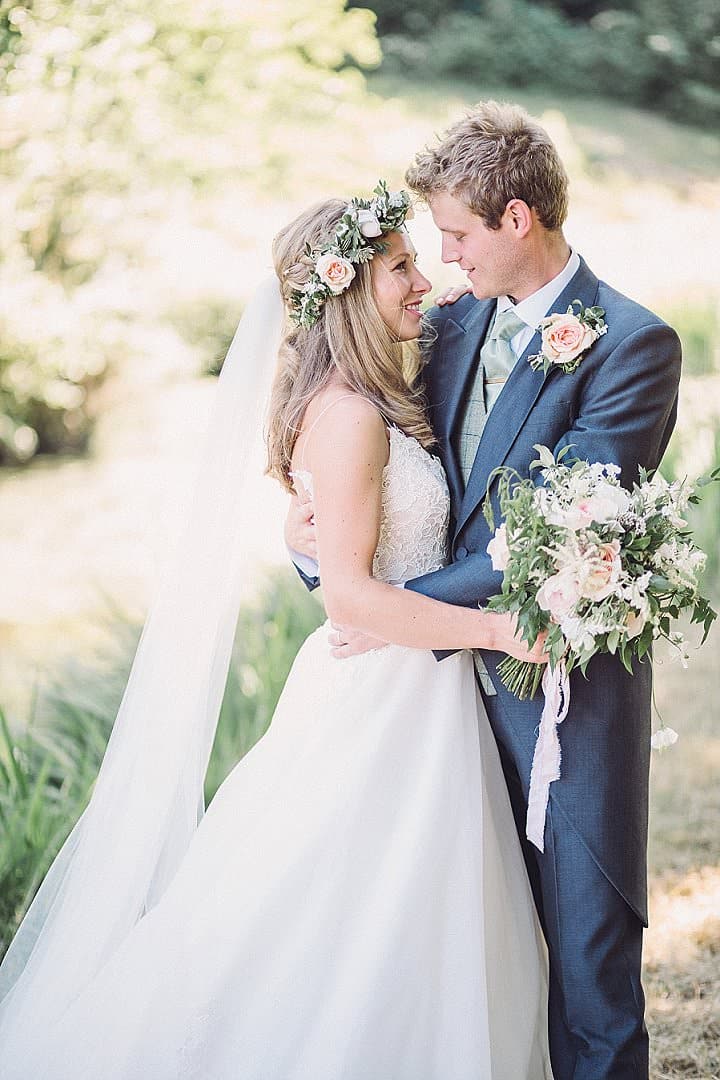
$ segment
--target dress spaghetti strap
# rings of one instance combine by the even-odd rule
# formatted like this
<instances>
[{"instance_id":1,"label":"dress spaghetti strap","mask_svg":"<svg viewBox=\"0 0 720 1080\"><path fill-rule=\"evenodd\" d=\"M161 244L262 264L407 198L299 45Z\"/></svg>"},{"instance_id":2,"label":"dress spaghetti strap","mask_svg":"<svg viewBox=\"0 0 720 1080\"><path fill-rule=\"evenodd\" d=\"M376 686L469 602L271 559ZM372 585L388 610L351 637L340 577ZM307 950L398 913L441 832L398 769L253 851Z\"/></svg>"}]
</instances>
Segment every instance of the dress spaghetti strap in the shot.
<instances>
[{"instance_id":1,"label":"dress spaghetti strap","mask_svg":"<svg viewBox=\"0 0 720 1080\"><path fill-rule=\"evenodd\" d=\"M310 436L317 425L324 415L335 405L339 402L348 398L363 397L356 393L349 393L341 395L333 400L323 408L305 433L305 443L301 455L300 465L302 470L304 470L305 458L305 452L308 445ZM383 423L388 427L388 423L384 416L380 413ZM363 398L368 404L373 405L368 398Z\"/></svg>"}]
</instances>

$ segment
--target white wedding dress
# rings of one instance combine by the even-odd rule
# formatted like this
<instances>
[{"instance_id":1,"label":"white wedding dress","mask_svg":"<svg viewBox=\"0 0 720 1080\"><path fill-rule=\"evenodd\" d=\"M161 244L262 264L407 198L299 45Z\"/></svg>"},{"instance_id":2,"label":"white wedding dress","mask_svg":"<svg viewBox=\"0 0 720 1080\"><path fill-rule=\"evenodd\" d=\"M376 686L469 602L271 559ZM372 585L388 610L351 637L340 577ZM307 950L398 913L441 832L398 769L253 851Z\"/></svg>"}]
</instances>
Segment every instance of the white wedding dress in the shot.
<instances>
[{"instance_id":1,"label":"white wedding dress","mask_svg":"<svg viewBox=\"0 0 720 1080\"><path fill-rule=\"evenodd\" d=\"M225 780L202 821L179 870L160 902L134 928L100 972L51 1028L37 1032L36 1047L19 1062L0 1053L2 1080L510 1080L539 1080L550 1076L546 1034L546 962L494 740L477 694L470 652L460 652L439 663L429 651L393 646L341 662L330 657L327 623L308 638L295 660L269 731ZM387 582L400 582L444 565L449 499L442 467L417 442L391 427L389 461L384 474L383 519L374 573Z\"/></svg>"}]
</instances>

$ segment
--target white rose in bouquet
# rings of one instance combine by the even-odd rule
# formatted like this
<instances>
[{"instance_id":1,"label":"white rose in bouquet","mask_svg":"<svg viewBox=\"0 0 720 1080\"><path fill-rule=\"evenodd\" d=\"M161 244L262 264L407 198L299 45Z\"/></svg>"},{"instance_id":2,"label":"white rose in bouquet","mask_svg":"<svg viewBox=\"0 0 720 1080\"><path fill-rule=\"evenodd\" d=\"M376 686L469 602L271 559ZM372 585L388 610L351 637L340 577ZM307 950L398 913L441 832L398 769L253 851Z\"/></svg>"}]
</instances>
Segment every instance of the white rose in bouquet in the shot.
<instances>
[{"instance_id":1,"label":"white rose in bouquet","mask_svg":"<svg viewBox=\"0 0 720 1080\"><path fill-rule=\"evenodd\" d=\"M503 523L496 531L493 538L487 545L486 551L491 557L493 570L498 571L504 571L507 565L510 554L507 539L506 527Z\"/></svg>"}]
</instances>

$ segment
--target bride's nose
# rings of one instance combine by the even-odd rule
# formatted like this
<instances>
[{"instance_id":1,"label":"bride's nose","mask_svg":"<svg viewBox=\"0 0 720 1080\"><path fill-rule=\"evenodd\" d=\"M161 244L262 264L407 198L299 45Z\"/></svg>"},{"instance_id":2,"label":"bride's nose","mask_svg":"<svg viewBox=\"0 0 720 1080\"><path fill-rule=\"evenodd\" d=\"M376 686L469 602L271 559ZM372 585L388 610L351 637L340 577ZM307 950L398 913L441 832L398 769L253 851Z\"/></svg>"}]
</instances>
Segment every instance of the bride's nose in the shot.
<instances>
[{"instance_id":1,"label":"bride's nose","mask_svg":"<svg viewBox=\"0 0 720 1080\"><path fill-rule=\"evenodd\" d=\"M413 283L413 291L422 296L426 295L432 288L430 281L416 268Z\"/></svg>"}]
</instances>

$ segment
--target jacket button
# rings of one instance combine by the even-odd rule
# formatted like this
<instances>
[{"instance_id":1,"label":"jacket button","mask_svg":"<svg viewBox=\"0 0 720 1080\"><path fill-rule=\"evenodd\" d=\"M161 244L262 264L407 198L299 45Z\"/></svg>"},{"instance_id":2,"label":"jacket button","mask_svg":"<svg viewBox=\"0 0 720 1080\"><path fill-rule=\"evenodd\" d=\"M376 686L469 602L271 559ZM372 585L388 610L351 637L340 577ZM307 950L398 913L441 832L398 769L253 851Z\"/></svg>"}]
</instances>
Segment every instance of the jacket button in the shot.
<instances>
[{"instance_id":1,"label":"jacket button","mask_svg":"<svg viewBox=\"0 0 720 1080\"><path fill-rule=\"evenodd\" d=\"M463 546L457 548L455 555L457 559L465 559L468 554L468 550Z\"/></svg>"}]
</instances>

